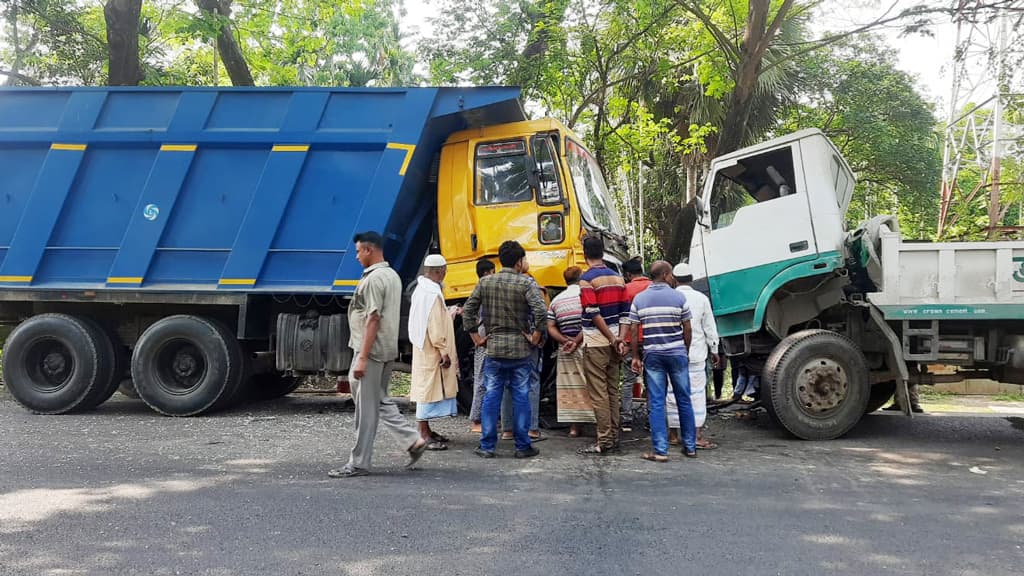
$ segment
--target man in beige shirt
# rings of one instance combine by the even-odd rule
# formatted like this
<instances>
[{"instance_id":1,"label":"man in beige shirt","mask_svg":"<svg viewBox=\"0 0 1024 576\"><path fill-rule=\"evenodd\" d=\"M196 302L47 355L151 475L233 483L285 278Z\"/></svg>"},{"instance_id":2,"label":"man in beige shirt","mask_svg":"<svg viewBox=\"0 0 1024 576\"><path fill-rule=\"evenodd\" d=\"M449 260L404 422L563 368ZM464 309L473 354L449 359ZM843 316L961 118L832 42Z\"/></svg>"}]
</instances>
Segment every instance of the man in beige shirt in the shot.
<instances>
[{"instance_id":1,"label":"man in beige shirt","mask_svg":"<svg viewBox=\"0 0 1024 576\"><path fill-rule=\"evenodd\" d=\"M409 467L415 464L425 451L427 443L401 413L387 393L393 363L398 357L399 324L402 288L400 277L384 259L382 237L377 232L365 232L355 236L357 257L364 270L348 310L350 337L349 344L355 354L349 376L355 408L356 442L348 462L343 468L329 471L329 477L344 478L368 475L379 420L406 446L410 458Z\"/></svg>"}]
</instances>

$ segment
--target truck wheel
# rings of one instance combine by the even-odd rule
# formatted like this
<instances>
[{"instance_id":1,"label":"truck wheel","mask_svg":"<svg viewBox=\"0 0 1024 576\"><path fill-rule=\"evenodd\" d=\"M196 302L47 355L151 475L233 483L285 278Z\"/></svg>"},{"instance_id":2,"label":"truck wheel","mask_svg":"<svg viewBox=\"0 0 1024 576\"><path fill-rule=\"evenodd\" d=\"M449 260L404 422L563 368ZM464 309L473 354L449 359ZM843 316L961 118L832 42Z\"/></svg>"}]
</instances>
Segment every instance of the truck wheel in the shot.
<instances>
[{"instance_id":1,"label":"truck wheel","mask_svg":"<svg viewBox=\"0 0 1024 576\"><path fill-rule=\"evenodd\" d=\"M866 360L856 344L844 336L827 330L807 330L790 335L779 344L769 357L765 366L762 396L771 396L769 414L794 436L808 440L823 440L836 438L848 432L863 416L869 396L868 371Z\"/></svg>"},{"instance_id":2,"label":"truck wheel","mask_svg":"<svg viewBox=\"0 0 1024 576\"><path fill-rule=\"evenodd\" d=\"M98 404L112 376L112 351L106 347L110 344L87 320L63 314L42 314L26 320L11 333L4 348L3 371L4 380L14 399L33 412L44 414L58 414L91 409Z\"/></svg>"},{"instance_id":3,"label":"truck wheel","mask_svg":"<svg viewBox=\"0 0 1024 576\"><path fill-rule=\"evenodd\" d=\"M867 405L865 409L865 414L874 412L881 408L894 398L896 387L896 381L889 381L874 385L871 389Z\"/></svg>"},{"instance_id":4,"label":"truck wheel","mask_svg":"<svg viewBox=\"0 0 1024 576\"><path fill-rule=\"evenodd\" d=\"M240 385L243 373L243 365L241 349L236 338L214 321L196 316L177 315L162 319L151 326L140 337L133 354L131 370L136 390L144 402L156 411L169 416L192 416L223 407L229 403Z\"/></svg>"},{"instance_id":5,"label":"truck wheel","mask_svg":"<svg viewBox=\"0 0 1024 576\"><path fill-rule=\"evenodd\" d=\"M86 401L83 407L94 408L109 400L118 389L121 381L129 369L129 360L125 347L121 344L120 339L114 331L107 329L97 322L89 318L80 318L93 333L100 344L102 351L101 355L110 365L109 377L103 387L97 389L97 394Z\"/></svg>"},{"instance_id":6,"label":"truck wheel","mask_svg":"<svg viewBox=\"0 0 1024 576\"><path fill-rule=\"evenodd\" d=\"M294 391L302 384L303 380L301 377L293 376L287 376L276 373L263 373L253 375L247 385L251 394L251 398L257 401L276 399L287 395Z\"/></svg>"}]
</instances>

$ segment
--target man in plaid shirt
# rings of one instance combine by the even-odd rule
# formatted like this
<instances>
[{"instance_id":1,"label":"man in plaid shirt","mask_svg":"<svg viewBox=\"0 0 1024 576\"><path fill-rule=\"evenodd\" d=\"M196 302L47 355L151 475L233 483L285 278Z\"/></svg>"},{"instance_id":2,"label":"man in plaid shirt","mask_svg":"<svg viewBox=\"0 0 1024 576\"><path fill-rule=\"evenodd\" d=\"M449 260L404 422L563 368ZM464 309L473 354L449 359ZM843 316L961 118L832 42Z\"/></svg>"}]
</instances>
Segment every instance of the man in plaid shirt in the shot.
<instances>
[{"instance_id":1,"label":"man in plaid shirt","mask_svg":"<svg viewBox=\"0 0 1024 576\"><path fill-rule=\"evenodd\" d=\"M486 357L483 371L485 391L481 412L482 435L476 455L486 458L494 458L498 433L497 426L501 401L505 388L511 389L514 411L514 435L517 458L526 458L538 455L540 451L533 447L529 434L531 411L529 396L530 377L533 369L532 354L547 329L546 306L536 283L523 273L526 252L517 241L505 241L498 250L502 269L499 273L482 278L465 304L463 311L463 326L478 346L486 346ZM478 333L481 315L486 334L485 338Z\"/></svg>"}]
</instances>

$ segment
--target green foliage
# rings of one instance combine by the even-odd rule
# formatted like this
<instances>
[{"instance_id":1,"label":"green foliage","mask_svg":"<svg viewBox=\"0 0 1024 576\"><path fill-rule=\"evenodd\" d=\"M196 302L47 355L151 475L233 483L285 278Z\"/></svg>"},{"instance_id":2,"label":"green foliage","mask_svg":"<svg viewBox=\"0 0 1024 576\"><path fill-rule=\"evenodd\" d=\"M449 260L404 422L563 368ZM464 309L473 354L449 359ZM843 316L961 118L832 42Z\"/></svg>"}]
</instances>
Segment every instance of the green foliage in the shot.
<instances>
[{"instance_id":1,"label":"green foliage","mask_svg":"<svg viewBox=\"0 0 1024 576\"><path fill-rule=\"evenodd\" d=\"M227 26L234 34L257 85L387 86L417 83L414 54L404 47L399 25L403 10L401 0L233 0L231 18L198 10L194 0L146 0L140 25L140 55L146 75L145 85L220 85L228 81L222 66L215 63L214 38ZM105 83L107 48L101 0L9 0L0 43L0 62L16 64L26 79L17 83L97 85ZM10 15L16 8L16 20Z\"/></svg>"},{"instance_id":2,"label":"green foliage","mask_svg":"<svg viewBox=\"0 0 1024 576\"><path fill-rule=\"evenodd\" d=\"M928 239L934 235L937 225L941 168L941 137L936 131L937 124L932 107L916 90L912 78L896 68L894 53L873 36L859 36L800 58L800 79L803 90L798 103L790 108L781 128L782 133L812 127L822 129L839 148L855 173L858 181L847 217L848 225L853 227L868 218L880 214L897 214L904 234L912 238Z\"/></svg>"}]
</instances>

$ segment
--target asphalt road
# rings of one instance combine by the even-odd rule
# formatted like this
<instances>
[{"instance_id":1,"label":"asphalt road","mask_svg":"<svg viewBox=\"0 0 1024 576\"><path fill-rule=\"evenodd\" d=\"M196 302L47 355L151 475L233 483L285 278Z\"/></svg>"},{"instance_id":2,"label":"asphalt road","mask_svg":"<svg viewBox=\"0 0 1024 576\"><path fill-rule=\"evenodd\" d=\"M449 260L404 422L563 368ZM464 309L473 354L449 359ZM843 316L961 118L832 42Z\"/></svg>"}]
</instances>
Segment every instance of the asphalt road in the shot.
<instances>
[{"instance_id":1,"label":"asphalt road","mask_svg":"<svg viewBox=\"0 0 1024 576\"><path fill-rule=\"evenodd\" d=\"M1016 575L1024 572L1024 420L998 417L928 417L870 416L845 439L817 444L792 440L765 421L712 420L712 435L723 447L696 460L656 464L638 458L648 444L642 433L633 434L624 454L598 459L574 454L583 443L552 432L538 459L513 460L508 446L497 460L478 460L463 419L439 427L457 438L450 452L426 454L419 470L407 471L392 439L379 437L376 476L344 480L327 479L325 471L344 462L351 441L352 413L338 397L299 396L241 408L212 417L177 419L161 417L120 395L91 414L51 417L27 414L0 389L0 574L199 574L480 575L841 574Z\"/></svg>"}]
</instances>

